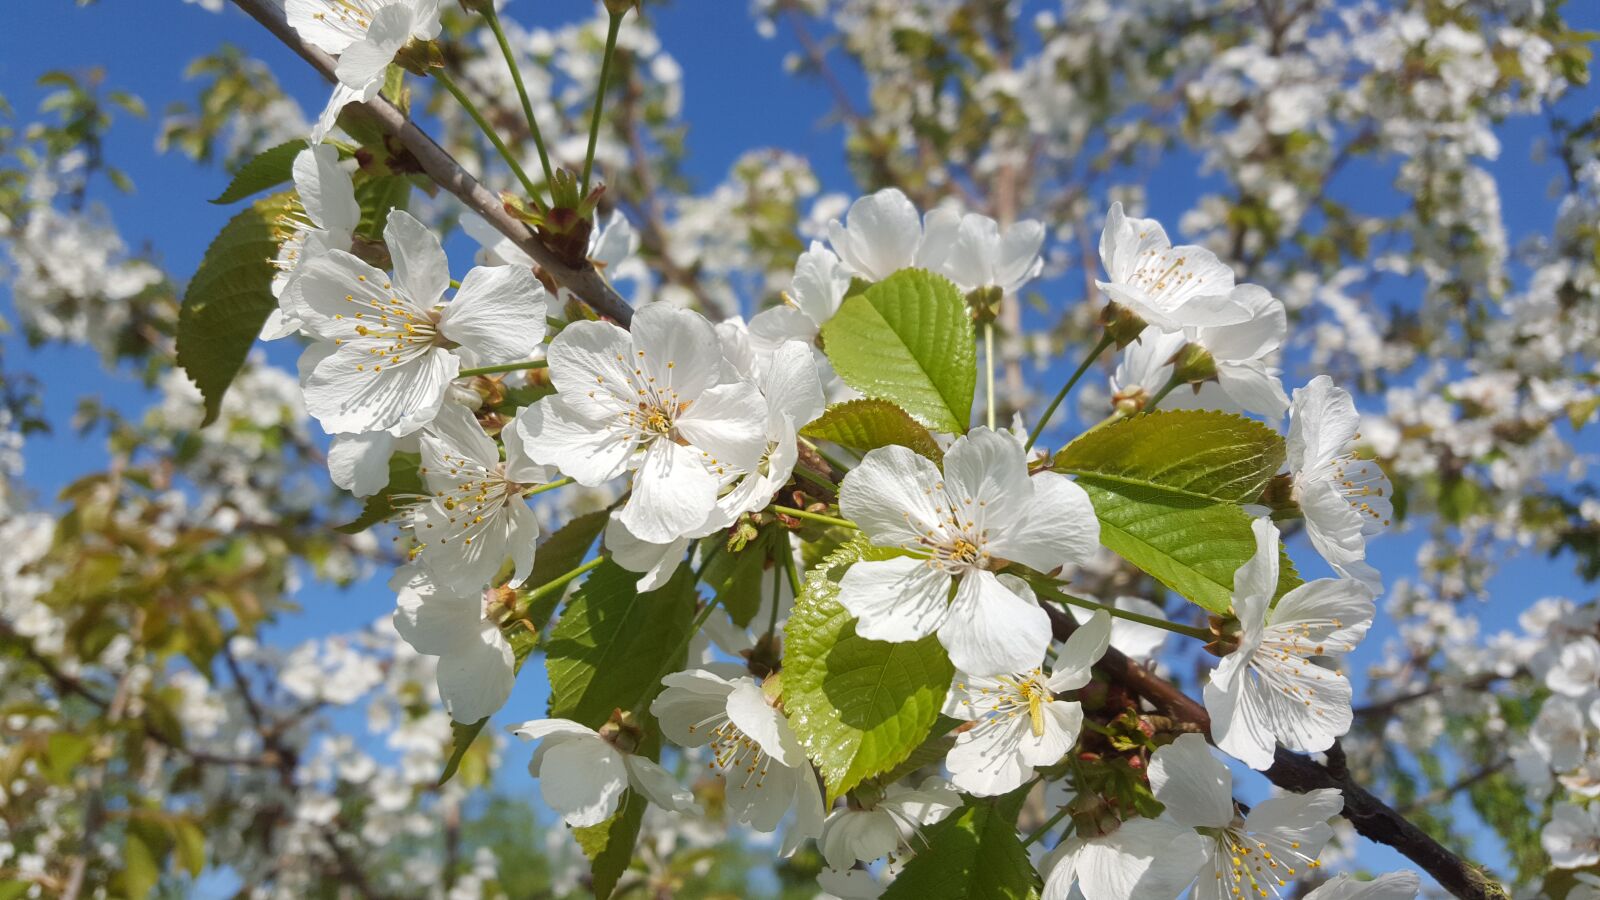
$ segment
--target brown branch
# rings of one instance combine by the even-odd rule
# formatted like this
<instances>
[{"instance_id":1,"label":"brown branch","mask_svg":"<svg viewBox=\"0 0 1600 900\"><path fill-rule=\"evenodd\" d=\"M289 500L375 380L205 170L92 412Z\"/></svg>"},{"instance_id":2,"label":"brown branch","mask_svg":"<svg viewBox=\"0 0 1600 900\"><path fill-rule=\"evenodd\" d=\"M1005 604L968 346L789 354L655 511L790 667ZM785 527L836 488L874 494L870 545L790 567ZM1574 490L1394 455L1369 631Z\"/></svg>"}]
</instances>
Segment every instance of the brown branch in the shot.
<instances>
[{"instance_id":1,"label":"brown branch","mask_svg":"<svg viewBox=\"0 0 1600 900\"><path fill-rule=\"evenodd\" d=\"M395 138L414 156L426 174L510 239L542 267L555 280L598 313L626 326L631 322L633 309L590 264L577 269L567 265L533 236L523 223L507 213L501 201L395 106L380 96L364 105L385 133ZM243 10L319 71L330 83L335 80L335 59L302 40L286 20L283 10L268 0L232 0Z\"/></svg>"},{"instance_id":2,"label":"brown branch","mask_svg":"<svg viewBox=\"0 0 1600 900\"><path fill-rule=\"evenodd\" d=\"M1506 894L1479 867L1457 856L1370 792L1352 781L1342 767L1342 749L1330 752L1331 767L1279 748L1273 765L1264 774L1275 785L1300 794L1323 787L1341 789L1345 803L1343 814L1363 837L1395 848L1436 879L1450 893L1465 900L1504 900ZM1211 721L1204 707L1173 685L1114 649L1109 649L1096 668L1175 719L1199 727L1209 734ZM1077 627L1070 614L1050 604L1041 604L1051 619L1056 639L1063 640Z\"/></svg>"}]
</instances>

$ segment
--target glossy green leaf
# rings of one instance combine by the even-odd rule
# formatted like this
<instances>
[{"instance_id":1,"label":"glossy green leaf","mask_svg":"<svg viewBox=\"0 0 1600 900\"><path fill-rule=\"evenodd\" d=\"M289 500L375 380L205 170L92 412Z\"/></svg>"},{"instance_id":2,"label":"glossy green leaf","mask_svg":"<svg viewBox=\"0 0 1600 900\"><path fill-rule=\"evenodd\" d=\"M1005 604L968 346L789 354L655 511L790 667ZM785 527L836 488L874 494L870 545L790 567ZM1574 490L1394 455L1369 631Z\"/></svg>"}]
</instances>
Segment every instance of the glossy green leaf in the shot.
<instances>
[{"instance_id":1,"label":"glossy green leaf","mask_svg":"<svg viewBox=\"0 0 1600 900\"><path fill-rule=\"evenodd\" d=\"M882 895L883 900L924 900L935 897L945 900L1033 900L1039 896L1040 883L1015 827L1021 792L1007 797L969 801L968 805L925 833L926 842Z\"/></svg>"},{"instance_id":2,"label":"glossy green leaf","mask_svg":"<svg viewBox=\"0 0 1600 900\"><path fill-rule=\"evenodd\" d=\"M823 777L830 802L867 779L894 768L908 758L928 737L953 678L954 669L935 635L904 644L873 641L856 635L855 621L837 601L837 578L852 561L890 558L894 551L871 547L859 539L835 552L811 572L786 625L783 682L784 704L796 733Z\"/></svg>"},{"instance_id":3,"label":"glossy green leaf","mask_svg":"<svg viewBox=\"0 0 1600 900\"><path fill-rule=\"evenodd\" d=\"M942 452L929 431L907 413L890 401L867 398L838 403L828 408L822 416L800 430L803 436L825 440L862 452L885 446L896 445L904 446L936 462L942 461Z\"/></svg>"},{"instance_id":4,"label":"glossy green leaf","mask_svg":"<svg viewBox=\"0 0 1600 900\"><path fill-rule=\"evenodd\" d=\"M288 196L281 194L258 201L235 216L212 242L186 291L178 319L176 342L178 364L202 392L205 406L204 426L217 419L226 389L242 367L268 316L279 305L270 290L278 244L273 223L290 202Z\"/></svg>"},{"instance_id":5,"label":"glossy green leaf","mask_svg":"<svg viewBox=\"0 0 1600 900\"><path fill-rule=\"evenodd\" d=\"M1212 612L1225 613L1230 609L1234 572L1256 552L1250 516L1239 506L1127 483L1080 476L1077 483L1087 491L1100 522L1102 544L1179 594ZM1285 555L1281 557L1280 595L1300 582L1292 564Z\"/></svg>"},{"instance_id":6,"label":"glossy green leaf","mask_svg":"<svg viewBox=\"0 0 1600 900\"><path fill-rule=\"evenodd\" d=\"M1261 422L1212 410L1155 411L1089 431L1058 453L1053 464L1056 471L1079 476L1093 476L1098 480L1156 489L1193 498L1228 503L1256 502L1270 478L1282 467L1285 457L1284 439Z\"/></svg>"},{"instance_id":7,"label":"glossy green leaf","mask_svg":"<svg viewBox=\"0 0 1600 900\"><path fill-rule=\"evenodd\" d=\"M675 653L680 656L697 606L693 572L685 566L662 588L642 595L634 589L639 576L608 560L591 572L573 596L549 634L545 652L550 685L550 714L596 728L606 723L615 708L631 709L657 692L656 675Z\"/></svg>"},{"instance_id":8,"label":"glossy green leaf","mask_svg":"<svg viewBox=\"0 0 1600 900\"><path fill-rule=\"evenodd\" d=\"M926 426L945 432L966 432L970 420L977 374L974 329L963 295L949 279L921 270L903 270L846 298L837 313L820 329L824 350L842 380L866 396L893 401Z\"/></svg>"},{"instance_id":9,"label":"glossy green leaf","mask_svg":"<svg viewBox=\"0 0 1600 900\"><path fill-rule=\"evenodd\" d=\"M209 202L220 205L227 205L290 181L295 157L309 145L302 139L296 139L278 145L261 152L238 168L224 192Z\"/></svg>"}]
</instances>

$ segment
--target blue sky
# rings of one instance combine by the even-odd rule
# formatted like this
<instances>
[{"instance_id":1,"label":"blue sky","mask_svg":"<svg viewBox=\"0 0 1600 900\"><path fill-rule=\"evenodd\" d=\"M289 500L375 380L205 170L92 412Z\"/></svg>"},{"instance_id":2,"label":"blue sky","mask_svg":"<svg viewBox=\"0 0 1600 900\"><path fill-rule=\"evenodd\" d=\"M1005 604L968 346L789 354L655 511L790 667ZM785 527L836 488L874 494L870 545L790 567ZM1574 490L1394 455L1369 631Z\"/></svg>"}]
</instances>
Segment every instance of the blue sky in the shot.
<instances>
[{"instance_id":1,"label":"blue sky","mask_svg":"<svg viewBox=\"0 0 1600 900\"><path fill-rule=\"evenodd\" d=\"M313 114L327 96L325 84L257 25L230 6L220 16L174 0L105 1L87 8L58 0L31 3L28 16L8 15L0 32L0 90L26 122L41 96L32 80L45 69L104 66L107 84L142 95L155 115L145 121L123 119L112 132L105 155L133 176L137 193L101 196L131 246L148 248L180 280L193 272L207 243L234 211L205 202L224 187L226 174L154 149L160 110L172 100L192 98L195 86L182 78L186 62L228 40L271 64L282 85ZM759 39L742 3L722 1L712 16L706 3L687 0L653 10L662 41L683 67L689 175L701 189L717 184L741 152L770 145L806 156L828 190L853 191L841 150L840 129L827 123L831 100L819 85L797 81L784 72L783 57L796 48L786 31L774 40ZM98 372L98 360L88 351L56 348L29 349L13 334L3 339L10 366L34 372L45 385L45 407L57 434L29 441L27 480L46 502L70 480L105 464L99 439L79 440L67 424L77 399L88 390L130 414L142 409L150 398L128 374L88 385L81 372ZM1541 123L1514 120L1502 129L1503 153L1490 167L1503 182L1506 222L1513 236L1548 230L1555 208L1546 191L1554 167L1529 161L1535 144L1546 135ZM299 598L306 612L279 625L272 636L282 642L359 627L393 609L381 578L346 592L310 585ZM1541 595L1589 596L1566 561L1525 558L1506 568L1492 583L1494 602L1483 611L1490 627L1514 627L1515 614ZM1155 172L1148 186L1152 215L1174 223L1200 190L1190 159L1179 158ZM505 14L528 24L555 25L588 16L591 6L579 0L513 0ZM1380 567L1394 574L1410 570L1418 538L1399 534L1379 544L1374 552ZM1338 192L1387 191L1387 171L1354 166L1339 177ZM504 718L511 722L543 712L543 685L526 677ZM1572 114L1584 114L1596 104L1597 92L1589 88L1563 103ZM1579 26L1600 27L1600 7L1568 9ZM1374 653L1393 624L1381 621L1356 664ZM1374 868L1390 864L1392 856L1376 852L1364 862ZM521 752L514 750L507 771L521 772ZM0 311L9 306L9 286L0 285ZM1311 559L1308 548L1296 548L1296 559ZM1585 451L1600 450L1590 438ZM858 86L847 70L846 84Z\"/></svg>"}]
</instances>

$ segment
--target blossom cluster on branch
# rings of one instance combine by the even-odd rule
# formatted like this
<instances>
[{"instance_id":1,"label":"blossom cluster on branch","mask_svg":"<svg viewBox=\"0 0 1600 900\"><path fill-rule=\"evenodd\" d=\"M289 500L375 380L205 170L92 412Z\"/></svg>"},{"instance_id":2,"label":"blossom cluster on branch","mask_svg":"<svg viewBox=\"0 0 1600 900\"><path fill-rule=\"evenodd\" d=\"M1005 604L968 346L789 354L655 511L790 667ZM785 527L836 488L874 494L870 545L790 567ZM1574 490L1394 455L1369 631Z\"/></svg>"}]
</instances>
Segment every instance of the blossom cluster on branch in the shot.
<instances>
[{"instance_id":1,"label":"blossom cluster on branch","mask_svg":"<svg viewBox=\"0 0 1600 900\"><path fill-rule=\"evenodd\" d=\"M539 889L625 896L694 895L769 866L797 896L1224 897L1410 898L1431 882L1458 896L1587 897L1599 889L1600 626L1592 604L1541 600L1511 632L1481 637L1469 601L1518 546L1559 554L1600 575L1600 540L1579 437L1600 407L1592 372L1597 325L1596 127L1556 120L1565 191L1552 235L1512 248L1489 169L1507 116L1540 114L1586 76L1587 50L1554 8L1487 2L1074 5L1021 22L1007 3L757 2L757 31L793 38L792 68L832 90L862 195L824 194L802 158L753 150L707 195L684 188L681 70L632 3L607 1L589 23L525 31L489 0L234 0L334 83L322 113L309 123L251 61L209 57L201 103L168 116L162 142L205 160L226 143L235 213L182 291L85 202L101 158L109 105L141 115L135 100L59 74L61 126L3 138L19 165L0 186L15 313L31 341L89 344L113 368L131 362L162 400L141 422L86 403L82 423L110 435L114 464L66 489L58 521L0 492L0 532L16 536L0 618L5 694L13 755L0 875L22 895L144 894L178 873L225 869L253 894L524 896L511 857L537 827L472 801L526 740L539 799L558 816ZM367 630L278 650L258 630L286 615L306 565L319 580L387 579L396 610ZM1179 223L1143 217L1139 174L1179 142L1214 176ZM1515 874L1482 870L1445 814L1459 796L1506 846ZM1416 573L1380 573L1368 545L1402 523L1423 534ZM1334 184L1342 169L1367 166L1389 180L1405 211L1375 210ZM520 709L513 692L543 670L549 709ZM1358 647L1373 664L1363 705L1345 670ZM479 245L471 266L444 249L456 224ZM1409 860L1382 875L1357 834ZM6 394L6 423L34 416L26 389ZM833 71L843 61L865 76L861 99ZM293 374L266 360L298 346ZM367 728L340 724L361 703Z\"/></svg>"}]
</instances>

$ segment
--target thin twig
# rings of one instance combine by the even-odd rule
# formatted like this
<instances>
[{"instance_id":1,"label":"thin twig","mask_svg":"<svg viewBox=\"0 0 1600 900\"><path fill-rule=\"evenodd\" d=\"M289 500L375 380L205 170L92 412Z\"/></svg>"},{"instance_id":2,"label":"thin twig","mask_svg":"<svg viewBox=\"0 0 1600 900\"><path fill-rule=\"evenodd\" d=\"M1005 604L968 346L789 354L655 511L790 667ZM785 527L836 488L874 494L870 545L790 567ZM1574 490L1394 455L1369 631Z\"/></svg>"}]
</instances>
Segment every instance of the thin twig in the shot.
<instances>
[{"instance_id":1,"label":"thin twig","mask_svg":"<svg viewBox=\"0 0 1600 900\"><path fill-rule=\"evenodd\" d=\"M397 140L411 153L426 174L512 241L558 282L598 313L627 326L631 321L633 309L589 264L577 269L562 262L554 253L537 240L522 222L508 214L499 199L394 105L381 96L365 104L381 129ZM268 0L232 0L236 5L256 20L332 82L335 78L335 61L325 53L302 40L286 20L283 10Z\"/></svg>"}]
</instances>

